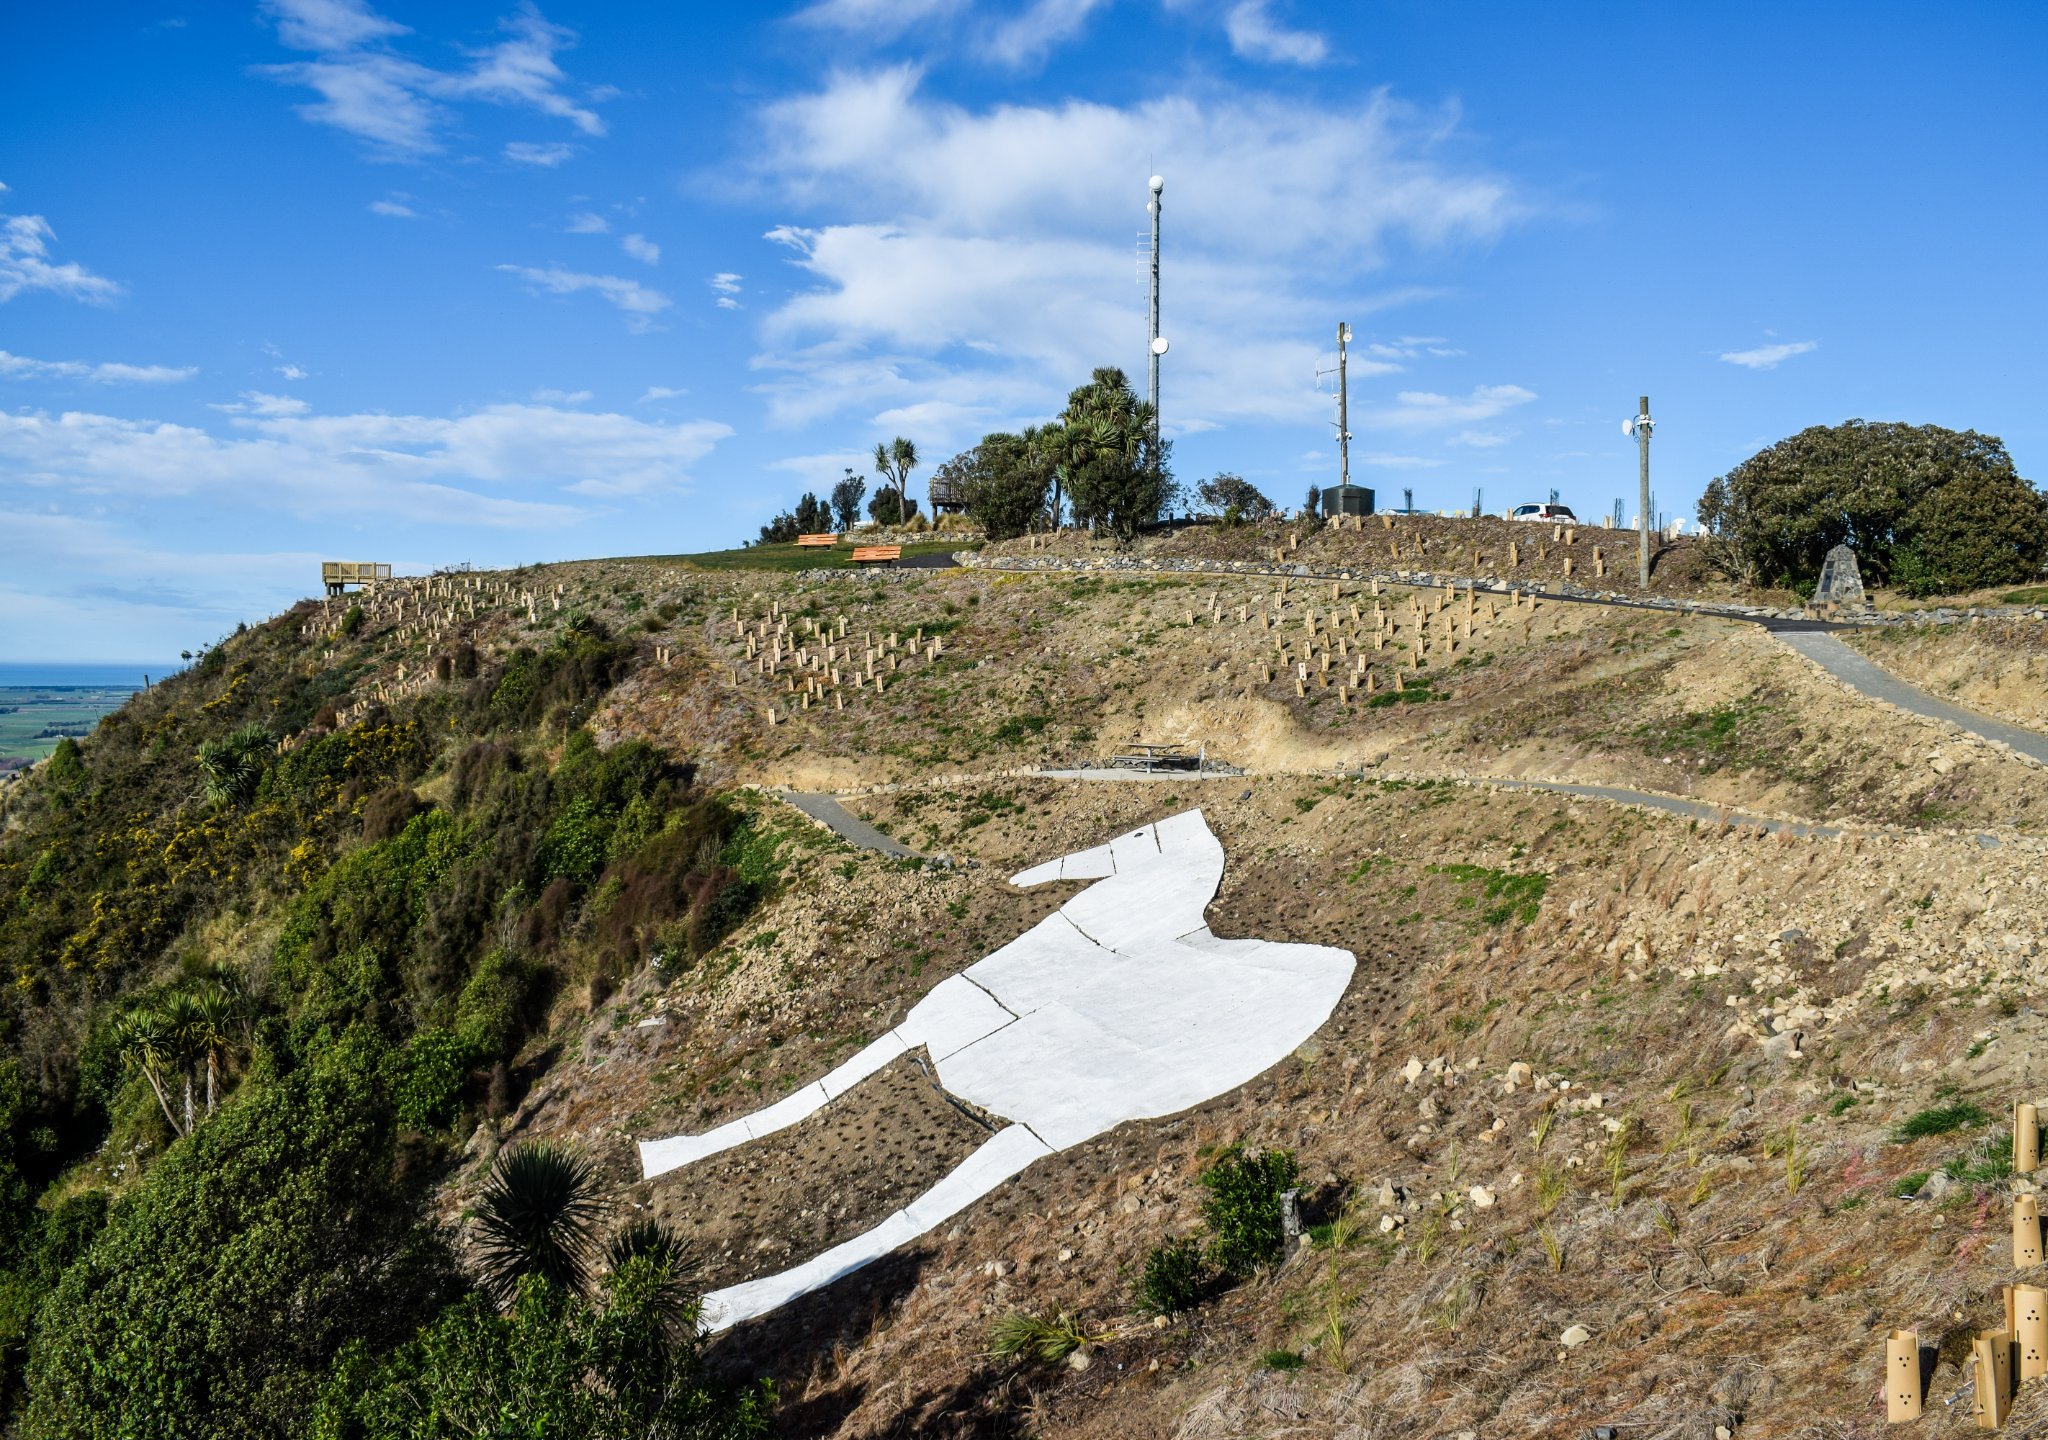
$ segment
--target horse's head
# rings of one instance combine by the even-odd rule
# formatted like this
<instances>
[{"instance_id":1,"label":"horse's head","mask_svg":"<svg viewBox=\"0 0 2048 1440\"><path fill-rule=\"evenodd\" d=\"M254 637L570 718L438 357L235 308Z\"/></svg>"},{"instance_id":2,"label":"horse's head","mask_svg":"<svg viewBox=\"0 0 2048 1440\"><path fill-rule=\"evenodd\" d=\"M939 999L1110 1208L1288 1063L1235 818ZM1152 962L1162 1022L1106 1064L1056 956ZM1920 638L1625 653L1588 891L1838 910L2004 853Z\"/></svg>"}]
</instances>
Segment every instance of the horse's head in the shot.
<instances>
[{"instance_id":1,"label":"horse's head","mask_svg":"<svg viewBox=\"0 0 2048 1440\"><path fill-rule=\"evenodd\" d=\"M1108 842L1019 872L1010 881L1021 888L1057 880L1102 880L1067 902L1061 910L1097 942L1116 947L1123 942L1164 935L1177 936L1201 927L1203 911L1219 885L1224 867L1223 849L1197 808L1121 835Z\"/></svg>"}]
</instances>

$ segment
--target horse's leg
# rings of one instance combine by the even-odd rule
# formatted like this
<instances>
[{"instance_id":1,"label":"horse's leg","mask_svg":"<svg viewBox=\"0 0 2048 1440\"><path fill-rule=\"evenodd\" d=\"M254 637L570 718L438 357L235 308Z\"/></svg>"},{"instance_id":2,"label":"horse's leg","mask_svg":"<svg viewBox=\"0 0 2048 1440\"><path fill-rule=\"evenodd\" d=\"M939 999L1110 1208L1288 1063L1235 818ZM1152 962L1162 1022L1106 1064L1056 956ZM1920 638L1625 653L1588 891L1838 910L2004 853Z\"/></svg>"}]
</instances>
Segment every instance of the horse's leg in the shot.
<instances>
[{"instance_id":1,"label":"horse's leg","mask_svg":"<svg viewBox=\"0 0 2048 1440\"><path fill-rule=\"evenodd\" d=\"M896 1030L890 1030L819 1080L807 1084L780 1101L699 1135L684 1135L640 1143L638 1147L644 1175L649 1178L794 1125L913 1048Z\"/></svg>"},{"instance_id":2,"label":"horse's leg","mask_svg":"<svg viewBox=\"0 0 2048 1440\"><path fill-rule=\"evenodd\" d=\"M1024 1125L1011 1125L995 1134L951 1172L907 1206L868 1231L790 1269L706 1294L699 1321L705 1331L717 1331L773 1310L788 1301L823 1286L890 1253L899 1246L931 1230L1037 1160L1054 1152Z\"/></svg>"}]
</instances>

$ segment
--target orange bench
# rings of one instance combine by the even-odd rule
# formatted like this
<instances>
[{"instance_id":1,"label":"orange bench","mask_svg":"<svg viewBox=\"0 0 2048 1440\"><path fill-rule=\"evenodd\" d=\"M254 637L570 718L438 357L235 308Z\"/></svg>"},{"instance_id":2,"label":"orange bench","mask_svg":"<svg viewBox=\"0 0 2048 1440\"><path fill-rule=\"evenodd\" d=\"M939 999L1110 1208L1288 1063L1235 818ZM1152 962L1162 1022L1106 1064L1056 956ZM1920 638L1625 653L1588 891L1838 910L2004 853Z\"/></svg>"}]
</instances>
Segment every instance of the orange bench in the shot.
<instances>
[{"instance_id":1,"label":"orange bench","mask_svg":"<svg viewBox=\"0 0 2048 1440\"><path fill-rule=\"evenodd\" d=\"M799 535L796 542L799 547L810 548L831 547L836 545L839 539L838 535L833 533L823 533L821 534L805 534Z\"/></svg>"},{"instance_id":2,"label":"orange bench","mask_svg":"<svg viewBox=\"0 0 2048 1440\"><path fill-rule=\"evenodd\" d=\"M852 553L852 560L856 564L884 563L893 564L901 558L901 545L881 546L857 546Z\"/></svg>"}]
</instances>

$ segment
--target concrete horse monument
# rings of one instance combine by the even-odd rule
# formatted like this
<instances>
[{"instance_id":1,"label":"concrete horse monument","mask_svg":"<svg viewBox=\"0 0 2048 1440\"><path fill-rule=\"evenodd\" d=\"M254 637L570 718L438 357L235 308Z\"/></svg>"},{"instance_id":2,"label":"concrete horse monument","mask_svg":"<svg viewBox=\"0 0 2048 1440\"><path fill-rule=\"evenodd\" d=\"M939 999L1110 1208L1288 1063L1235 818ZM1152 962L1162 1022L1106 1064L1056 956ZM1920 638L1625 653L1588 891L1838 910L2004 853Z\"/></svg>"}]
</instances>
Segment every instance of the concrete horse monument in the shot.
<instances>
[{"instance_id":1,"label":"concrete horse monument","mask_svg":"<svg viewBox=\"0 0 2048 1440\"><path fill-rule=\"evenodd\" d=\"M1202 917L1223 876L1224 851L1197 809L1013 875L1019 887L1079 878L1098 881L1001 949L937 985L897 1025L830 1073L773 1105L699 1135L642 1142L639 1157L649 1178L796 1124L903 1054L923 1047L944 1090L1010 1122L925 1193L870 1230L788 1270L706 1295L702 1322L713 1331L759 1315L871 1262L937 1226L1031 1164L1129 1121L1173 1114L1244 1084L1285 1057L1324 1024L1350 980L1355 957L1339 948L1214 937Z\"/></svg>"}]
</instances>

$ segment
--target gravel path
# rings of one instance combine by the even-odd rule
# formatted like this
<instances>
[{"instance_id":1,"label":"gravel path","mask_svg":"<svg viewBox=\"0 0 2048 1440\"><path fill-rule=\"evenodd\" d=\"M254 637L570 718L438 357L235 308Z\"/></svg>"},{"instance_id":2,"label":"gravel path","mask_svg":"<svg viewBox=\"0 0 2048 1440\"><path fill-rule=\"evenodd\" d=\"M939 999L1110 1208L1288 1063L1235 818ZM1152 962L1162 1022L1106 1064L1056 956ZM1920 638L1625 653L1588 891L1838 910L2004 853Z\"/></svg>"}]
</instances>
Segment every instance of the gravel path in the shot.
<instances>
[{"instance_id":1,"label":"gravel path","mask_svg":"<svg viewBox=\"0 0 2048 1440\"><path fill-rule=\"evenodd\" d=\"M919 853L884 834L847 810L832 795L790 792L780 796L796 808L825 826L843 839L861 848L877 851L895 857L915 857Z\"/></svg>"},{"instance_id":2,"label":"gravel path","mask_svg":"<svg viewBox=\"0 0 2048 1440\"><path fill-rule=\"evenodd\" d=\"M1950 723L1982 738L1995 741L2042 762L2048 764L2048 735L2007 724L1940 700L1911 685L1859 654L1833 635L1814 633L1780 633L1778 638L1789 647L1812 660L1859 693L1917 715Z\"/></svg>"}]
</instances>

